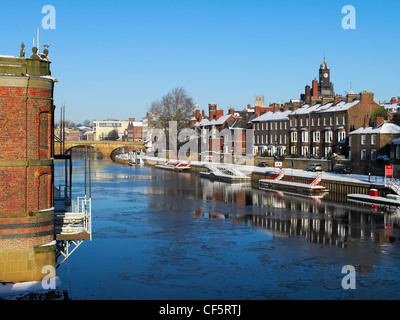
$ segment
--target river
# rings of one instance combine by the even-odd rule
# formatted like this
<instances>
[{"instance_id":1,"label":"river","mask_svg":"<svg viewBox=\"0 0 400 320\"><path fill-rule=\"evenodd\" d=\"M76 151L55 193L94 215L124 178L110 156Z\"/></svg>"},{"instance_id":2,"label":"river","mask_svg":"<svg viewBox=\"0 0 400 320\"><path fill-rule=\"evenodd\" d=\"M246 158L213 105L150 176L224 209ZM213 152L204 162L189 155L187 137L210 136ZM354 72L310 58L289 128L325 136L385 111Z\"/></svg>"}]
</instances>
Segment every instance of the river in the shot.
<instances>
[{"instance_id":1,"label":"river","mask_svg":"<svg viewBox=\"0 0 400 320\"><path fill-rule=\"evenodd\" d=\"M394 229L384 229L390 223L396 225L397 215L384 215L366 207L258 190L245 185L233 185L201 179L197 173L175 173L146 166L138 168L119 165L106 160L95 160L92 165L92 217L93 241L85 241L57 271L71 299L96 300L104 299L177 300L211 300L350 299L400 299L400 245ZM73 198L84 194L84 172L83 161L78 160L74 162L73 181ZM341 282L349 274L342 270L347 264L354 267L354 288L344 289ZM56 174L63 170L56 167Z\"/></svg>"}]
</instances>

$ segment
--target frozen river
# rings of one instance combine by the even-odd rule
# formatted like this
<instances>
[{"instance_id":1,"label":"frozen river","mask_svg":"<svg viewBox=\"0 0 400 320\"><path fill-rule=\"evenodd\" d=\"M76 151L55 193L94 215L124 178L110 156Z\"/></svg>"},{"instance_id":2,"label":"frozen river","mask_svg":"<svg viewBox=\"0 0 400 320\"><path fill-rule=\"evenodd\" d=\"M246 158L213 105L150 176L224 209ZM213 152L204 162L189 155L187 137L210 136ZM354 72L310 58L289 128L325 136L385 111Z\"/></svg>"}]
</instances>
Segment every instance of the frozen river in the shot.
<instances>
[{"instance_id":1,"label":"frozen river","mask_svg":"<svg viewBox=\"0 0 400 320\"><path fill-rule=\"evenodd\" d=\"M368 208L350 204L329 202L323 199L310 199L253 189L248 187L208 181L193 173L174 173L147 166L139 168L118 165L106 160L95 160L92 169L92 214L93 242L84 242L58 270L64 289L68 290L72 299L144 299L148 300L203 299L245 300L274 299L400 299L400 246L394 231L384 227L397 222L392 216L379 214ZM74 161L73 198L84 194L84 170L82 161ZM355 267L355 289L344 290L342 280L346 275L341 269L348 264Z\"/></svg>"}]
</instances>

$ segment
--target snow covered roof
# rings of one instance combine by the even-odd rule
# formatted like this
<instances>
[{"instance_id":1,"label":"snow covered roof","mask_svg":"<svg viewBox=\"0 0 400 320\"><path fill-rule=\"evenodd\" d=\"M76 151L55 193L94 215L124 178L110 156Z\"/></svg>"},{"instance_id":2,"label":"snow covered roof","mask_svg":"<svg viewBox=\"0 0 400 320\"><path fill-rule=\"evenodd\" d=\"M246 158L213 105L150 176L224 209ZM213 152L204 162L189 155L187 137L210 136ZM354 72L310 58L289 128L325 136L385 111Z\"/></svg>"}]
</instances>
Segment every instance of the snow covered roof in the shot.
<instances>
[{"instance_id":1,"label":"snow covered roof","mask_svg":"<svg viewBox=\"0 0 400 320\"><path fill-rule=\"evenodd\" d=\"M332 102L326 104L321 106L316 112L320 113L327 112L331 112L344 111L349 109L359 103L360 101L361 100L357 99L348 103L347 100L345 100L341 101L336 104L335 104Z\"/></svg>"},{"instance_id":2,"label":"snow covered roof","mask_svg":"<svg viewBox=\"0 0 400 320\"><path fill-rule=\"evenodd\" d=\"M197 123L193 125L197 127L198 126L205 126L210 125L210 121L206 118L203 118L201 122L197 122Z\"/></svg>"},{"instance_id":3,"label":"snow covered roof","mask_svg":"<svg viewBox=\"0 0 400 320\"><path fill-rule=\"evenodd\" d=\"M376 127L365 127L367 128L362 127L356 130L351 132L350 135L357 134L400 134L400 126L396 125L397 124L385 122L381 126L374 128Z\"/></svg>"},{"instance_id":4,"label":"snow covered roof","mask_svg":"<svg viewBox=\"0 0 400 320\"><path fill-rule=\"evenodd\" d=\"M198 126L202 127L204 126L221 125L226 121L232 116L231 114L227 114L227 115L222 116L219 118L218 119L214 119L210 121L207 119L203 119L200 123L198 122L193 126Z\"/></svg>"},{"instance_id":5,"label":"snow covered roof","mask_svg":"<svg viewBox=\"0 0 400 320\"><path fill-rule=\"evenodd\" d=\"M290 110L286 110L288 111L280 112L274 112L270 111L254 119L252 122L256 122L273 121L284 120L288 120L288 116L293 112Z\"/></svg>"}]
</instances>

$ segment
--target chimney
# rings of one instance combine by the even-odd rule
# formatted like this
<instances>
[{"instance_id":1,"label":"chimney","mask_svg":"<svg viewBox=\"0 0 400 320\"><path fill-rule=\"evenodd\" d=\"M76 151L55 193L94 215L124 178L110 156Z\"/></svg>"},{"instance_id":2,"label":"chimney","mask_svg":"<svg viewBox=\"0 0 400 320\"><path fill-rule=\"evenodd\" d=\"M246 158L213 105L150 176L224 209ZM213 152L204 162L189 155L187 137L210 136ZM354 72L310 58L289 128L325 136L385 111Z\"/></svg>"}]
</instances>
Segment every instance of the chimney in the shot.
<instances>
[{"instance_id":1,"label":"chimney","mask_svg":"<svg viewBox=\"0 0 400 320\"><path fill-rule=\"evenodd\" d=\"M223 110L216 110L216 114L215 112L216 116L216 119L219 119L222 115L223 117Z\"/></svg>"},{"instance_id":2,"label":"chimney","mask_svg":"<svg viewBox=\"0 0 400 320\"><path fill-rule=\"evenodd\" d=\"M365 114L364 119L364 128L365 128L369 127L370 119L369 115L367 114Z\"/></svg>"},{"instance_id":3,"label":"chimney","mask_svg":"<svg viewBox=\"0 0 400 320\"><path fill-rule=\"evenodd\" d=\"M306 104L310 104L311 98L311 89L309 85L306 85L305 90L305 102Z\"/></svg>"},{"instance_id":4,"label":"chimney","mask_svg":"<svg viewBox=\"0 0 400 320\"><path fill-rule=\"evenodd\" d=\"M135 122L135 118L129 118L129 122Z\"/></svg>"},{"instance_id":5,"label":"chimney","mask_svg":"<svg viewBox=\"0 0 400 320\"><path fill-rule=\"evenodd\" d=\"M214 120L212 119L216 118L216 114L217 106L216 104L209 104L209 116L210 120Z\"/></svg>"},{"instance_id":6,"label":"chimney","mask_svg":"<svg viewBox=\"0 0 400 320\"><path fill-rule=\"evenodd\" d=\"M368 102L373 103L374 101L374 94L372 92L368 92L364 91L360 93L360 98L361 102Z\"/></svg>"},{"instance_id":7,"label":"chimney","mask_svg":"<svg viewBox=\"0 0 400 320\"><path fill-rule=\"evenodd\" d=\"M202 110L202 118L206 118L205 112L206 111Z\"/></svg>"},{"instance_id":8,"label":"chimney","mask_svg":"<svg viewBox=\"0 0 400 320\"><path fill-rule=\"evenodd\" d=\"M229 114L234 115L234 108L230 108L228 112Z\"/></svg>"},{"instance_id":9,"label":"chimney","mask_svg":"<svg viewBox=\"0 0 400 320\"><path fill-rule=\"evenodd\" d=\"M396 104L397 102L396 98L394 96L390 101L391 104Z\"/></svg>"},{"instance_id":10,"label":"chimney","mask_svg":"<svg viewBox=\"0 0 400 320\"><path fill-rule=\"evenodd\" d=\"M374 122L374 127L376 128L380 126L384 123L384 117L383 117L379 114L377 114Z\"/></svg>"},{"instance_id":11,"label":"chimney","mask_svg":"<svg viewBox=\"0 0 400 320\"><path fill-rule=\"evenodd\" d=\"M259 106L255 106L255 114L258 116L260 116L261 112L261 108Z\"/></svg>"},{"instance_id":12,"label":"chimney","mask_svg":"<svg viewBox=\"0 0 400 320\"><path fill-rule=\"evenodd\" d=\"M316 97L314 98L318 97L318 82L315 77L312 83L312 97Z\"/></svg>"},{"instance_id":13,"label":"chimney","mask_svg":"<svg viewBox=\"0 0 400 320\"><path fill-rule=\"evenodd\" d=\"M336 104L340 102L341 101L345 100L345 98L341 95L336 95L334 99L334 103Z\"/></svg>"}]
</instances>

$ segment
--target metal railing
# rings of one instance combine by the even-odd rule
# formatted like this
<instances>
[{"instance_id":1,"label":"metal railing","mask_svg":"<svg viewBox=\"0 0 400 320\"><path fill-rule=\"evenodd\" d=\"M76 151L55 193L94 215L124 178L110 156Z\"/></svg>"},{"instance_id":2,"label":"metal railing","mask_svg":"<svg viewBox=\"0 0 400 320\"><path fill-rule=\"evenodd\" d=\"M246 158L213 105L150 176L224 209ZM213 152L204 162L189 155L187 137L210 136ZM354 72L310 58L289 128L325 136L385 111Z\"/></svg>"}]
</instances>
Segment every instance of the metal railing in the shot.
<instances>
[{"instance_id":1,"label":"metal railing","mask_svg":"<svg viewBox=\"0 0 400 320\"><path fill-rule=\"evenodd\" d=\"M386 181L385 185L395 192L398 195L400 195L400 181L396 180L388 180L390 181Z\"/></svg>"},{"instance_id":2,"label":"metal railing","mask_svg":"<svg viewBox=\"0 0 400 320\"><path fill-rule=\"evenodd\" d=\"M92 234L91 213L91 198L87 198L86 196L82 197L78 197L76 202L72 200L72 213L76 213L83 214L83 227L86 232L90 235L90 240L92 240Z\"/></svg>"}]
</instances>

